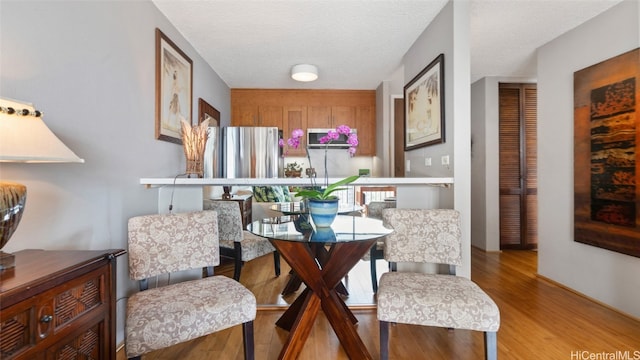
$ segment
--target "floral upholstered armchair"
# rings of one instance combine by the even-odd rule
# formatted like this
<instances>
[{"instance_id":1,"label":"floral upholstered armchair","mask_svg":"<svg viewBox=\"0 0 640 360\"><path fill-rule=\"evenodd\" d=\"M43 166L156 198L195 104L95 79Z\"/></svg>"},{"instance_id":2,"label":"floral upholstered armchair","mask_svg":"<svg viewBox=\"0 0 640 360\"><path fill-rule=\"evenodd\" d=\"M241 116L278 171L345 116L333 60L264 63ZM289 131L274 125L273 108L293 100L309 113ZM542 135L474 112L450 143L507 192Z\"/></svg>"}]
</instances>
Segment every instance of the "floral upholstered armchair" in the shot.
<instances>
[{"instance_id":1,"label":"floral upholstered armchair","mask_svg":"<svg viewBox=\"0 0 640 360\"><path fill-rule=\"evenodd\" d=\"M485 341L485 359L490 360L497 360L497 332L500 326L500 312L495 302L477 285L467 278L455 275L455 266L462 264L462 253L460 219L460 213L452 209L400 209L391 208L383 210L383 221L395 231L385 237L385 260L393 262L404 262L446 264L452 267L452 274L431 274L412 272L389 272L382 275L377 296L377 315L380 325L380 359L387 359L389 350L389 323L399 323L480 331L484 333Z\"/></svg>"},{"instance_id":2,"label":"floral upholstered armchair","mask_svg":"<svg viewBox=\"0 0 640 360\"><path fill-rule=\"evenodd\" d=\"M143 215L131 218L128 222L129 277L140 282L140 291L127 298L127 303L125 331L126 335L126 356L131 359L139 359L144 354L190 340L237 325L243 325L244 359L254 359L253 321L256 316L256 300L253 293L236 281L224 276L213 276L213 267L219 264L217 212L213 211L200 211L188 213ZM149 289L149 278L186 270L206 268L209 277L174 283Z\"/></svg>"}]
</instances>

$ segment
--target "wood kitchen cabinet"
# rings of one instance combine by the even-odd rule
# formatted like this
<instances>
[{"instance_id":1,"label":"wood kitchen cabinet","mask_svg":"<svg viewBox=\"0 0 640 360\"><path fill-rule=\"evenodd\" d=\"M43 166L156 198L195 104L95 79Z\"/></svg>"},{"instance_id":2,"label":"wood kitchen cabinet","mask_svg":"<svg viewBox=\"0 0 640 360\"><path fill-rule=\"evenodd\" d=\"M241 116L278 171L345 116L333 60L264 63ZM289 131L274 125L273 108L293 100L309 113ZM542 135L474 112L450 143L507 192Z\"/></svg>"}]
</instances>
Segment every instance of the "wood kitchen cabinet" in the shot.
<instances>
[{"instance_id":1,"label":"wood kitchen cabinet","mask_svg":"<svg viewBox=\"0 0 640 360\"><path fill-rule=\"evenodd\" d=\"M125 253L125 250L83 251L62 251L25 250L14 253L16 260L16 267L0 271L0 359L115 359L116 347L115 333L116 319L115 315L116 257Z\"/></svg>"},{"instance_id":2,"label":"wood kitchen cabinet","mask_svg":"<svg viewBox=\"0 0 640 360\"><path fill-rule=\"evenodd\" d=\"M364 155L376 156L376 132L375 109L375 105L373 106L358 106L356 110L356 120L355 129L356 127L359 143L357 153Z\"/></svg>"},{"instance_id":3,"label":"wood kitchen cabinet","mask_svg":"<svg viewBox=\"0 0 640 360\"><path fill-rule=\"evenodd\" d=\"M359 141L357 156L375 156L376 142L375 90L304 90L274 89L231 89L231 126L276 126L283 131L283 135L285 139L289 138L292 130L298 128L303 129L306 133L308 128L334 128L340 125L346 125L357 130ZM289 149L289 156L306 156L304 149Z\"/></svg>"},{"instance_id":4,"label":"wood kitchen cabinet","mask_svg":"<svg viewBox=\"0 0 640 360\"><path fill-rule=\"evenodd\" d=\"M264 105L260 106L256 105L240 104L233 106L232 111L233 113L232 126L253 126L278 127L279 129L283 129L283 107L281 106Z\"/></svg>"},{"instance_id":5,"label":"wood kitchen cabinet","mask_svg":"<svg viewBox=\"0 0 640 360\"><path fill-rule=\"evenodd\" d=\"M308 109L308 128L327 128L331 129L341 125L346 125L357 130L359 144L356 155L375 155L376 150L375 146L376 142L375 137L375 107L372 105L360 105L358 106L338 106L332 107L324 106L310 106Z\"/></svg>"},{"instance_id":6,"label":"wood kitchen cabinet","mask_svg":"<svg viewBox=\"0 0 640 360\"><path fill-rule=\"evenodd\" d=\"M307 106L286 106L284 109L283 132L283 137L285 141L290 137L293 130L298 129L304 130L306 135L306 129L309 127L307 118L308 110ZM299 156L303 157L307 155L305 150L302 146L297 149L287 147L287 152L286 156Z\"/></svg>"},{"instance_id":7,"label":"wood kitchen cabinet","mask_svg":"<svg viewBox=\"0 0 640 360\"><path fill-rule=\"evenodd\" d=\"M320 128L333 129L340 125L346 125L352 128L356 128L356 120L357 108L354 106L310 106L308 109L308 128Z\"/></svg>"}]
</instances>

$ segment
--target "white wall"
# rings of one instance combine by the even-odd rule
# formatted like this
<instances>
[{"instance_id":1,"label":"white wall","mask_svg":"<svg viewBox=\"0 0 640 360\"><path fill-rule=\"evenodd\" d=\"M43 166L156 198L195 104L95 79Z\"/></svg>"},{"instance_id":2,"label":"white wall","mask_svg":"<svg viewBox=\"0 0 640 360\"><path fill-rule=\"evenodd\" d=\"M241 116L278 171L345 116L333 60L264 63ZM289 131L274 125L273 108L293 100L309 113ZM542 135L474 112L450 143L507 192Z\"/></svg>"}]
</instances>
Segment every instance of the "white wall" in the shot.
<instances>
[{"instance_id":1,"label":"white wall","mask_svg":"<svg viewBox=\"0 0 640 360\"><path fill-rule=\"evenodd\" d=\"M184 172L185 162L181 146L155 139L155 27L159 28L193 60L193 118L197 118L197 103L200 96L220 111L223 124L229 124L230 96L228 87L183 38L151 2L81 2L75 1L11 2L3 1L0 5L0 96L34 103L37 109L44 111L44 122L76 153L87 161L83 164L0 164L0 179L24 183L28 188L28 200L20 226L4 250L11 252L28 248L57 249L95 249L126 248L126 226L128 217L157 212L157 191L146 189L138 183L141 177L168 177ZM118 299L126 297L134 285L128 278L127 257L118 258ZM118 300L118 344L123 338L124 300Z\"/></svg>"},{"instance_id":2,"label":"white wall","mask_svg":"<svg viewBox=\"0 0 640 360\"><path fill-rule=\"evenodd\" d=\"M473 215L471 221L471 245L488 251L489 245L486 243L491 240L487 231L487 198L491 195L486 192L489 184L493 184L490 180L486 178L487 174L486 166L487 156L487 151L486 146L489 139L487 139L487 109L490 105L486 102L486 79L481 79L471 85L471 161L471 170L473 181L471 185L471 212Z\"/></svg>"},{"instance_id":3,"label":"white wall","mask_svg":"<svg viewBox=\"0 0 640 360\"><path fill-rule=\"evenodd\" d=\"M438 207L458 209L462 213L463 252L463 265L457 269L459 275L470 277L470 243L471 221L470 200L471 196L470 185L471 181L470 150L470 76L469 31L470 14L469 3L465 1L450 1L419 37L403 58L404 72L404 83L407 83L442 52L444 56L445 106L445 143L405 152L405 158L411 162L410 171L405 174L410 177L434 176L441 177L455 177L454 190L444 189L438 191ZM412 193L411 197L415 203L419 202L428 203L433 194L433 190L420 194ZM450 165L446 167L441 165L441 155L450 155ZM424 166L426 157L432 157L432 167ZM402 204L403 194L398 193L398 204Z\"/></svg>"},{"instance_id":4,"label":"white wall","mask_svg":"<svg viewBox=\"0 0 640 360\"><path fill-rule=\"evenodd\" d=\"M538 52L538 137L540 145L538 149L539 203L539 245L538 272L542 275L634 316L640 317L640 259L592 246L574 242L573 235L574 222L573 215L573 74L577 71L640 46L640 2L633 0L622 3L541 47Z\"/></svg>"},{"instance_id":5,"label":"white wall","mask_svg":"<svg viewBox=\"0 0 640 360\"><path fill-rule=\"evenodd\" d=\"M374 160L374 166L376 170L376 176L384 176L391 177L395 176L394 149L394 136L396 131L403 131L404 127L395 128L394 117L394 98L403 98L404 74L404 67L400 66L382 82L376 90L377 112L376 134L377 140L377 156Z\"/></svg>"},{"instance_id":6,"label":"white wall","mask_svg":"<svg viewBox=\"0 0 640 360\"><path fill-rule=\"evenodd\" d=\"M383 177L389 177L392 173L389 166L391 163L390 140L390 124L388 114L385 110L390 108L390 97L385 95L389 93L389 88L390 84L386 81L383 81L376 90L376 127L375 131L376 139L376 155L374 158L374 163L372 172L372 176Z\"/></svg>"}]
</instances>

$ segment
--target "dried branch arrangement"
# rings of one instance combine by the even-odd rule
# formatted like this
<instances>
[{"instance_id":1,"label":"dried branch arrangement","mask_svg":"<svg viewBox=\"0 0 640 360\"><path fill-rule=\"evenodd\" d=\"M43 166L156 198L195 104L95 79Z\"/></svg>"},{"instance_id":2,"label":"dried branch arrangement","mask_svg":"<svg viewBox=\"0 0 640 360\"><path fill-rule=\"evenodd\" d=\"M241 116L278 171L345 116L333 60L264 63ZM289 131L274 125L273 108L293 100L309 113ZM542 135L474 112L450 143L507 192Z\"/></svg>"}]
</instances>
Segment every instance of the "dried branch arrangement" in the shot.
<instances>
[{"instance_id":1,"label":"dried branch arrangement","mask_svg":"<svg viewBox=\"0 0 640 360\"><path fill-rule=\"evenodd\" d=\"M208 137L208 132L209 120L207 119L200 124L192 127L191 125L184 120L181 120L181 127L183 147L187 162L186 171L186 175L194 174L199 177L203 177L204 171L204 153L206 144Z\"/></svg>"}]
</instances>

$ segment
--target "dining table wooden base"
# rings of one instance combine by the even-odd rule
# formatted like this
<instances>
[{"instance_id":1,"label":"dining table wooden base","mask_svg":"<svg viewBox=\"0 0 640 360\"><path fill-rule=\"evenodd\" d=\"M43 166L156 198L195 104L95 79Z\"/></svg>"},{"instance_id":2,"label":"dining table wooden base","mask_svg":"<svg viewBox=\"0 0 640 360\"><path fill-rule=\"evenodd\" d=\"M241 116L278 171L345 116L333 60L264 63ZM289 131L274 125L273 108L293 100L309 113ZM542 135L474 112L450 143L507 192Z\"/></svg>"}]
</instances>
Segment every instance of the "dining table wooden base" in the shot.
<instances>
[{"instance_id":1,"label":"dining table wooden base","mask_svg":"<svg viewBox=\"0 0 640 360\"><path fill-rule=\"evenodd\" d=\"M320 262L317 258L317 252L308 243L273 239L269 238L272 244L307 287L275 324L280 327L289 331L289 336L280 354L278 359L296 359L300 353L313 327L318 312L322 309L338 338L342 346L350 359L373 359L358 334L356 327L357 320L336 290L337 285L369 250L375 243L377 239L349 242L330 243L326 258Z\"/></svg>"},{"instance_id":2,"label":"dining table wooden base","mask_svg":"<svg viewBox=\"0 0 640 360\"><path fill-rule=\"evenodd\" d=\"M290 277L281 294L283 296L288 296L298 291L302 283L302 279L299 278L295 272L296 271L290 270ZM328 256L328 252L327 248L324 244L320 243L308 243L312 250L316 254L316 258L321 265L325 262ZM342 282L341 280L336 286L336 290L340 295L347 296L350 294Z\"/></svg>"}]
</instances>

